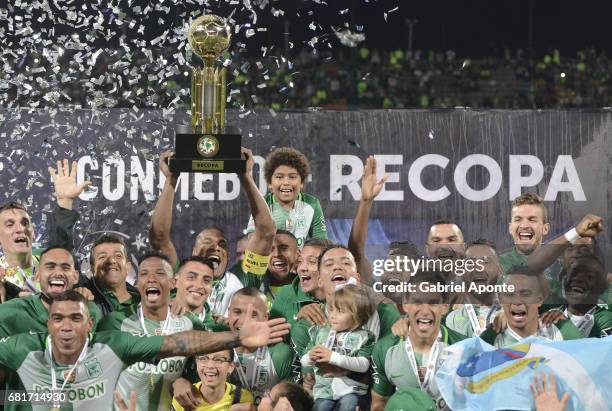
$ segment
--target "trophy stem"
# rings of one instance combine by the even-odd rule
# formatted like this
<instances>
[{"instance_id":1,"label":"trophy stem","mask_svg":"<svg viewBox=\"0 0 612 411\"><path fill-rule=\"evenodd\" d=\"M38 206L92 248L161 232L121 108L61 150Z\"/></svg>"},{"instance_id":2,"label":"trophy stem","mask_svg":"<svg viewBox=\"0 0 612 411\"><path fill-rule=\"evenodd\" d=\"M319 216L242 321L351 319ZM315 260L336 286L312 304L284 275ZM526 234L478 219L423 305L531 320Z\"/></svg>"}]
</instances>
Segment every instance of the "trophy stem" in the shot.
<instances>
[{"instance_id":1,"label":"trophy stem","mask_svg":"<svg viewBox=\"0 0 612 411\"><path fill-rule=\"evenodd\" d=\"M204 67L193 70L192 85L192 119L191 123L194 131L204 133L216 133L223 132L225 128L226 86L226 69L222 67L216 68L213 63L213 59L204 59Z\"/></svg>"}]
</instances>

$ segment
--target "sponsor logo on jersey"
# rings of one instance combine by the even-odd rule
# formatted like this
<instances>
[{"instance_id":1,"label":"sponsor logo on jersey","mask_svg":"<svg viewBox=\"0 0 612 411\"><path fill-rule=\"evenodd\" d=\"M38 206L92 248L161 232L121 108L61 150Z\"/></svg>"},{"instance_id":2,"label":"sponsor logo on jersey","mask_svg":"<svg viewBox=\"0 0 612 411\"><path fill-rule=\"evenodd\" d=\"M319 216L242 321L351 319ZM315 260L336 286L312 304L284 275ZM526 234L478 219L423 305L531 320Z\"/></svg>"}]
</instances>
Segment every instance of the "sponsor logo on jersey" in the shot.
<instances>
[{"instance_id":1,"label":"sponsor logo on jersey","mask_svg":"<svg viewBox=\"0 0 612 411\"><path fill-rule=\"evenodd\" d=\"M100 362L95 358L85 363L85 367L87 374L90 378L94 378L99 377L102 373L102 368Z\"/></svg>"},{"instance_id":2,"label":"sponsor logo on jersey","mask_svg":"<svg viewBox=\"0 0 612 411\"><path fill-rule=\"evenodd\" d=\"M103 397L106 392L106 381L100 381L81 387L73 387L62 390L68 402L74 402L87 401ZM32 385L33 391L37 393L44 393L53 392L51 387L34 384Z\"/></svg>"}]
</instances>

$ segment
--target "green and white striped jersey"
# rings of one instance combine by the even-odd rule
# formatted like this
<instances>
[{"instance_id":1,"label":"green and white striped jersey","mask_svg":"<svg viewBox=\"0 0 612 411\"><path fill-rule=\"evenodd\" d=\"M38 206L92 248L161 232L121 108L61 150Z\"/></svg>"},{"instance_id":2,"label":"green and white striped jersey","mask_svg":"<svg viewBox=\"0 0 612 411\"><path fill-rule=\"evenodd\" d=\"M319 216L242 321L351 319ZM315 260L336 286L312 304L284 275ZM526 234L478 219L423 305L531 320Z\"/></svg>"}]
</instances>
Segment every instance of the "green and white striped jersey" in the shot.
<instances>
[{"instance_id":1,"label":"green and white striped jersey","mask_svg":"<svg viewBox=\"0 0 612 411\"><path fill-rule=\"evenodd\" d=\"M416 374L421 370L413 370L406 349L406 340L393 335L388 335L377 342L372 353L373 383L372 390L383 397L388 397L394 394L396 390L411 388L422 389ZM436 361L436 371L446 358L445 348L466 338L465 337L441 325L441 337L438 357ZM442 409L443 401L434 378L432 377L427 392L437 404ZM429 354L424 354L415 353L415 358L418 368L425 367L429 361Z\"/></svg>"},{"instance_id":2,"label":"green and white striped jersey","mask_svg":"<svg viewBox=\"0 0 612 411\"><path fill-rule=\"evenodd\" d=\"M292 370L292 366L294 359L294 353L290 346L284 343L279 343L270 346L261 348L252 353L237 353L237 359L236 368L229 378L230 382L236 385L240 385L252 392L254 397L261 397L265 390L269 390L276 384L282 380L289 380L293 377Z\"/></svg>"},{"instance_id":3,"label":"green and white striped jersey","mask_svg":"<svg viewBox=\"0 0 612 411\"><path fill-rule=\"evenodd\" d=\"M68 403L61 409L67 411L76 409L91 411L108 411L111 407L115 387L120 374L128 365L138 362L155 363L164 337L156 336L143 338L120 332L97 332L90 343L69 380L64 380L73 366L59 365L52 360L48 346L47 333L21 334L0 339L0 368L5 371L7 378L7 391L20 389L35 392L50 392L52 388L52 366L55 371L58 389L64 384L64 390ZM13 405L7 404L4 409L8 411L19 410L48 411L52 404L40 405Z\"/></svg>"},{"instance_id":4,"label":"green and white striped jersey","mask_svg":"<svg viewBox=\"0 0 612 411\"><path fill-rule=\"evenodd\" d=\"M120 374L117 387L123 398L129 398L131 391L137 392L137 410L148 411L168 411L172 409L172 383L182 375L187 358L179 356L161 359L156 365L144 362L138 362L131 365ZM197 330L204 330L205 326L196 316L191 313L178 317L170 317L165 321L159 322L142 317L146 330L143 329L139 311L128 318L117 312L112 312L100 324L100 330L112 330L126 332L137 337L145 337L151 335L168 335L184 331Z\"/></svg>"},{"instance_id":5,"label":"green and white striped jersey","mask_svg":"<svg viewBox=\"0 0 612 411\"><path fill-rule=\"evenodd\" d=\"M342 356L353 357L365 357L370 359L375 340L374 334L366 329L360 329L335 333L330 338L331 328L328 324L324 326L314 326L309 331L313 336L305 351L305 357L309 353L312 348L318 345L325 346L333 352ZM315 377L315 383L313 389L314 399L330 399L337 400L343 396L349 394L366 395L370 386L366 383L352 379L350 374L346 376L330 377L325 377L320 371L318 366L314 365Z\"/></svg>"},{"instance_id":6,"label":"green and white striped jersey","mask_svg":"<svg viewBox=\"0 0 612 411\"><path fill-rule=\"evenodd\" d=\"M324 215L319 200L314 196L306 193L300 192L292 210L285 209L277 202L272 193L268 193L264 198L270 210L277 229L289 231L294 234L297 240L299 249L307 238L316 238L327 239L327 230ZM255 231L255 227L252 215L247 226L247 232L251 232Z\"/></svg>"},{"instance_id":7,"label":"green and white striped jersey","mask_svg":"<svg viewBox=\"0 0 612 411\"><path fill-rule=\"evenodd\" d=\"M446 326L450 329L467 337L472 337L476 336L473 324L472 324L465 304L462 304L460 308L452 311L447 315L444 321ZM498 305L488 306L474 304L473 307L479 324L482 330L485 330L487 326L491 324L495 318L496 314L501 311L501 306Z\"/></svg>"},{"instance_id":8,"label":"green and white striped jersey","mask_svg":"<svg viewBox=\"0 0 612 411\"><path fill-rule=\"evenodd\" d=\"M583 337L577 327L568 320L561 320L556 323L546 328L541 322L537 332L532 336L544 338L551 341L559 341L584 338ZM503 332L498 333L491 328L489 328L482 333L480 338L486 342L498 348L507 347L520 342L523 338L521 337L508 326Z\"/></svg>"}]
</instances>

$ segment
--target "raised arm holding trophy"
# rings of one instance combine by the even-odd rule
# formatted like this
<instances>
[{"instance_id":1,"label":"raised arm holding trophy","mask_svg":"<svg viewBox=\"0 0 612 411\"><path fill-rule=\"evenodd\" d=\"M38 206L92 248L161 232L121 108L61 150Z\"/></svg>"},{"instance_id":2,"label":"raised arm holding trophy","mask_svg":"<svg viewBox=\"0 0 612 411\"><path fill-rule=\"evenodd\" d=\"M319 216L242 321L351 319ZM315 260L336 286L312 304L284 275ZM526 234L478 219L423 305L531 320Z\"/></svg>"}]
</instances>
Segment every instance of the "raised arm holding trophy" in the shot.
<instances>
[{"instance_id":1,"label":"raised arm holding trophy","mask_svg":"<svg viewBox=\"0 0 612 411\"><path fill-rule=\"evenodd\" d=\"M192 72L191 99L191 124L177 127L175 135L175 156L169 159L169 166L172 172L213 172L240 173L245 171L246 161L241 158L241 136L237 130L226 127L225 109L226 105L226 67L215 66L215 61L229 45L231 37L231 30L225 19L215 15L205 15L196 19L189 28L188 38L191 49L205 62L202 68L195 67Z\"/></svg>"}]
</instances>

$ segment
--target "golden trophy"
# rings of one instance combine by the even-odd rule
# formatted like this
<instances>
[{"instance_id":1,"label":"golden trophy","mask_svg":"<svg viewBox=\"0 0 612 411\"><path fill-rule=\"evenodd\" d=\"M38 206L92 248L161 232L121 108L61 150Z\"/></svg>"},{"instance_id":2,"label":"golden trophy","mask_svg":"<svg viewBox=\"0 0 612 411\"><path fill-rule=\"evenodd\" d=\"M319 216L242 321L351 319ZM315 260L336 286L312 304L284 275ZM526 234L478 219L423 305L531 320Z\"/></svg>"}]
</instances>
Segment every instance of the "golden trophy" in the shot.
<instances>
[{"instance_id":1,"label":"golden trophy","mask_svg":"<svg viewBox=\"0 0 612 411\"><path fill-rule=\"evenodd\" d=\"M215 61L229 46L231 38L231 30L225 19L215 15L205 15L196 19L189 27L188 40L192 49L203 61L203 67L193 67L191 83L191 125L178 127L175 132L175 156L169 159L169 166L172 172L229 172L240 173L245 171L246 162L241 156L241 134L226 126L226 67L215 65Z\"/></svg>"}]
</instances>

